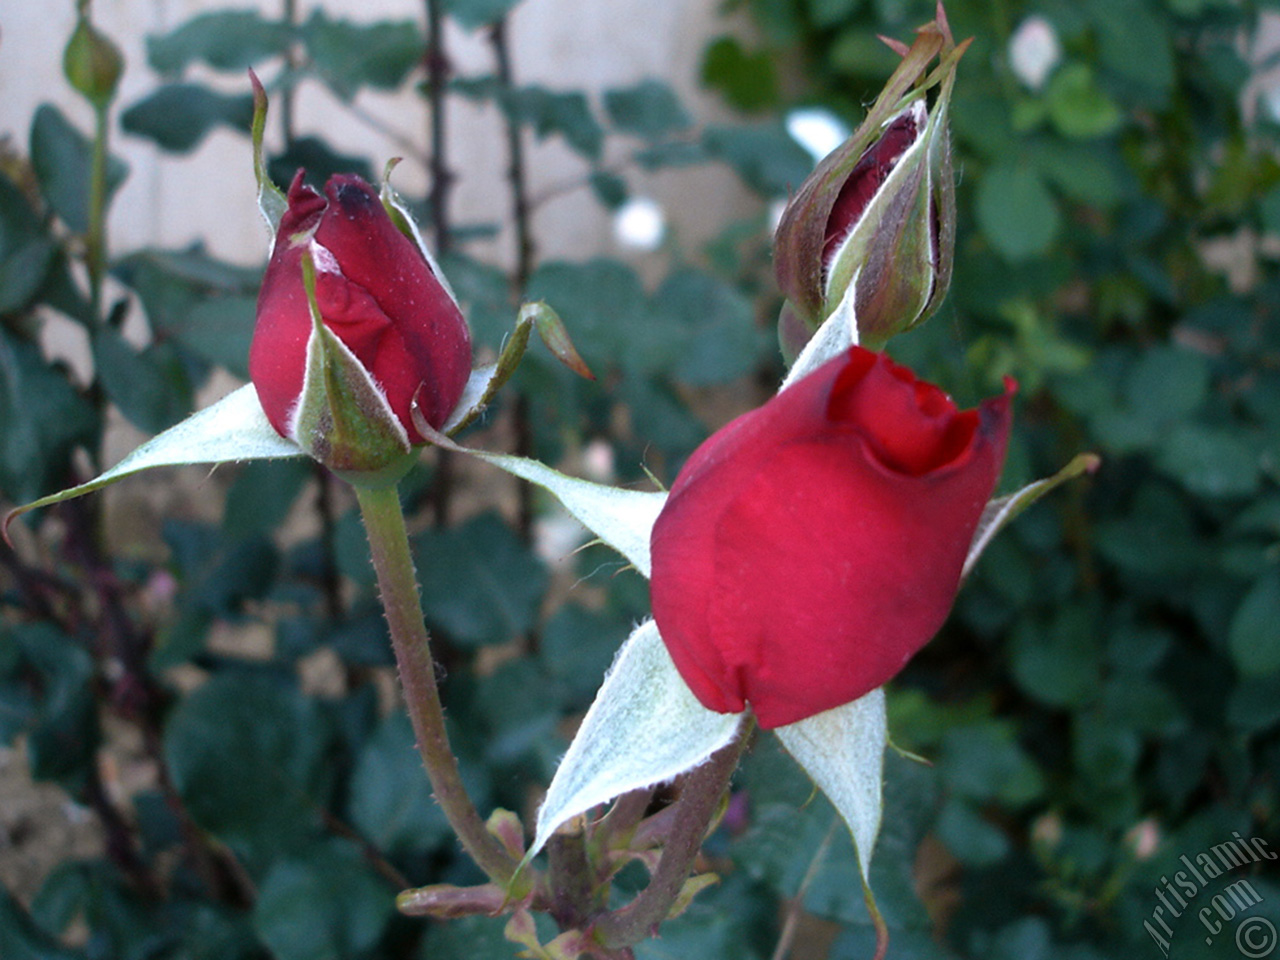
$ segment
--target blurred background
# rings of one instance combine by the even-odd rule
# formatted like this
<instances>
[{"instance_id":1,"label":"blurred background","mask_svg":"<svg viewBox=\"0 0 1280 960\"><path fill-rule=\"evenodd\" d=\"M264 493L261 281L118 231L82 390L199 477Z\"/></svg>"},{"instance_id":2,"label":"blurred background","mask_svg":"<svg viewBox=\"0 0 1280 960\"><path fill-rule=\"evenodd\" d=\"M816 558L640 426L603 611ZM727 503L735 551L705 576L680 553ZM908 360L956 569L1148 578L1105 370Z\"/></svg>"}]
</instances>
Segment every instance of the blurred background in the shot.
<instances>
[{"instance_id":1,"label":"blurred background","mask_svg":"<svg viewBox=\"0 0 1280 960\"><path fill-rule=\"evenodd\" d=\"M899 958L1264 957L1275 947L1280 881L1255 838L1277 851L1280 696L1280 184L1276 4L1235 0L953 0L946 8L957 38L974 37L959 70L952 112L959 217L953 292L931 322L889 344L892 354L970 405L1011 373L1022 384L1004 488L1015 489L1092 449L1104 466L1034 507L990 548L941 634L890 687L894 743L930 762L888 757L885 826L872 877ZM501 0L353 3L99 2L91 22L122 54L120 77L63 70L77 8L61 1L0 12L0 510L82 480L242 381L267 235L254 204L246 68L254 67L272 96L266 143L274 179L355 170L377 180L389 158L472 322L481 355L498 349L522 298L547 299L600 379L579 382L538 347L467 443L527 454L606 483L667 483L708 432L769 396L781 378L769 234L784 198L857 123L897 60L876 35L906 40L935 10L916 0L743 0L736 2ZM0 573L0 956L52 958L495 958L515 955L496 920L431 923L394 916L393 895L405 885L477 880L432 804L398 697L362 534L343 485L301 461L161 472L16 522ZM541 498L484 468L428 452L403 486L447 710L475 799L529 816L618 644L648 608L646 583L562 516ZM870 958L874 943L849 842L833 811L769 737L753 748L706 858L723 879L638 956Z\"/></svg>"}]
</instances>

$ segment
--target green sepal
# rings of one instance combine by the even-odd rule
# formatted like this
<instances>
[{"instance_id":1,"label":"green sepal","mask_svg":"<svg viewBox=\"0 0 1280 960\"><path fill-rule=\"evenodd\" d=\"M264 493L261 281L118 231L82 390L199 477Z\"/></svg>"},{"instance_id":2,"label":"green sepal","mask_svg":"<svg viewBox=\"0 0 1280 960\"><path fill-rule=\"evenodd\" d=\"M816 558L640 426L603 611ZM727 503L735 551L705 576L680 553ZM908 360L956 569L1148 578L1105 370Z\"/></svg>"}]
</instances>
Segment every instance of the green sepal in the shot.
<instances>
[{"instance_id":1,"label":"green sepal","mask_svg":"<svg viewBox=\"0 0 1280 960\"><path fill-rule=\"evenodd\" d=\"M13 519L26 512L94 492L142 470L158 467L302 456L304 451L294 443L280 436L270 424L261 406L254 387L250 384L240 388L211 406L199 411L135 449L114 466L93 480L18 507L8 513L0 524L0 529L8 540L7 530Z\"/></svg>"},{"instance_id":2,"label":"green sepal","mask_svg":"<svg viewBox=\"0 0 1280 960\"><path fill-rule=\"evenodd\" d=\"M476 419L496 394L515 372L527 348L531 333L535 328L543 342L565 366L587 379L596 379L576 350L560 317L543 300L522 305L513 333L505 343L497 362L475 370L454 413L441 430L446 436L453 436ZM421 415L414 409L415 424L424 436L428 435L419 421Z\"/></svg>"},{"instance_id":3,"label":"green sepal","mask_svg":"<svg viewBox=\"0 0 1280 960\"><path fill-rule=\"evenodd\" d=\"M308 454L348 482L363 486L383 486L396 483L409 469L416 457L405 429L371 375L347 346L325 326L318 307L315 289L315 266L309 251L304 251L301 261L303 280L312 319L303 386L289 426L292 437Z\"/></svg>"},{"instance_id":4,"label":"green sepal","mask_svg":"<svg viewBox=\"0 0 1280 960\"><path fill-rule=\"evenodd\" d=\"M288 205L286 196L269 176L264 154L264 137L268 108L268 99L264 88L254 71L248 70L253 92L254 111L251 129L254 171L257 188L257 200L259 209L269 228L272 248L282 219Z\"/></svg>"}]
</instances>

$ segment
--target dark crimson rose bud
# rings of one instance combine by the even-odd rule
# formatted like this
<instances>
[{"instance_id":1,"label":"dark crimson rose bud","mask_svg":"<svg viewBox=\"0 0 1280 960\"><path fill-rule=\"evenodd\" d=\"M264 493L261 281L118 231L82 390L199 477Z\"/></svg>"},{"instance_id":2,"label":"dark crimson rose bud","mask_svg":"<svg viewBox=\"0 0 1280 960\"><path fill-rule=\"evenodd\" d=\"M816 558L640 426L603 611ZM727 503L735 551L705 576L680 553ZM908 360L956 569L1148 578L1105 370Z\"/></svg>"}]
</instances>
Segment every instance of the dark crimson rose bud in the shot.
<instances>
[{"instance_id":1,"label":"dark crimson rose bud","mask_svg":"<svg viewBox=\"0 0 1280 960\"><path fill-rule=\"evenodd\" d=\"M322 195L304 184L301 170L292 183L258 301L257 320L250 355L250 374L264 410L275 429L315 455L328 441L298 434L305 404L300 402L308 369L308 344L314 329L301 267L304 254L309 254L315 272L315 302L323 323L361 366L394 415L406 446L426 442L414 426L411 411L415 402L431 427L441 427L457 405L471 370L470 332L456 302L422 250L393 223L377 193L359 177L339 174L329 179ZM324 412L306 417L308 432L334 419Z\"/></svg>"},{"instance_id":2,"label":"dark crimson rose bud","mask_svg":"<svg viewBox=\"0 0 1280 960\"><path fill-rule=\"evenodd\" d=\"M948 292L953 257L955 209L947 116L955 69L965 45L956 45L940 12L938 21L925 26L858 130L819 164L786 207L775 235L775 269L789 311L779 332L784 353L793 360L813 331L834 314L840 313L856 326L857 341L873 348L930 317ZM935 84L939 88L930 108L926 99ZM929 69L935 57L941 59L937 69Z\"/></svg>"},{"instance_id":3,"label":"dark crimson rose bud","mask_svg":"<svg viewBox=\"0 0 1280 960\"><path fill-rule=\"evenodd\" d=\"M717 712L740 712L749 703L764 729L796 722L857 699L891 679L940 628L951 607L978 520L996 485L1005 454L1014 384L973 410L960 411L942 391L886 357L855 346L716 433L693 454L678 476L652 534L652 604L657 625L678 670L703 705Z\"/></svg>"}]
</instances>

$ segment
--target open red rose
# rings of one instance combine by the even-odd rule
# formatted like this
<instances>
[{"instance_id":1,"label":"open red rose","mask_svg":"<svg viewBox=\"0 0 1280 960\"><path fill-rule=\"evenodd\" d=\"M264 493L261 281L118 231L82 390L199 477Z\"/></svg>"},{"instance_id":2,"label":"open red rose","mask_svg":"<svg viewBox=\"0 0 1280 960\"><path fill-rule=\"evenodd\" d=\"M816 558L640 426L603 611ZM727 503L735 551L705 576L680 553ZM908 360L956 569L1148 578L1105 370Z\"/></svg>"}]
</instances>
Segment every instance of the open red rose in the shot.
<instances>
[{"instance_id":1,"label":"open red rose","mask_svg":"<svg viewBox=\"0 0 1280 960\"><path fill-rule=\"evenodd\" d=\"M257 321L250 353L250 375L270 423L284 436L294 440L292 418L302 389L312 325L300 262L309 248L316 270L316 299L322 319L372 376L413 444L425 442L413 425L410 410L415 399L431 426L440 427L458 403L471 369L470 333L459 308L416 244L394 225L376 192L357 175L335 175L326 184L323 196L304 184L301 170L292 183L258 301Z\"/></svg>"},{"instance_id":2,"label":"open red rose","mask_svg":"<svg viewBox=\"0 0 1280 960\"><path fill-rule=\"evenodd\" d=\"M763 729L789 724L854 700L887 682L939 630L951 607L977 522L996 485L1007 442L1013 386L973 410L959 411L945 393L884 356L856 346L716 433L694 453L677 478L652 533L652 605L658 628L681 675L704 706L717 712L740 712L750 703Z\"/></svg>"}]
</instances>

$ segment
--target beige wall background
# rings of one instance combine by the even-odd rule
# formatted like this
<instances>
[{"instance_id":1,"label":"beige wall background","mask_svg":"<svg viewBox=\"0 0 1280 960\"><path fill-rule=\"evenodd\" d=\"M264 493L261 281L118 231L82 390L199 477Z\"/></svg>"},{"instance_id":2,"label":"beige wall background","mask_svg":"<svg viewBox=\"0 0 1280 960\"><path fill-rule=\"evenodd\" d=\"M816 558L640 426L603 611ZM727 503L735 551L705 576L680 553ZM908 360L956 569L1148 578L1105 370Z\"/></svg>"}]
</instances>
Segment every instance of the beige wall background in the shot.
<instances>
[{"instance_id":1,"label":"beige wall background","mask_svg":"<svg viewBox=\"0 0 1280 960\"><path fill-rule=\"evenodd\" d=\"M714 118L718 107L697 89L696 74L706 38L723 30L713 0L524 0L512 14L510 28L516 83L586 91L598 106L601 91L656 76L675 86L698 121ZM129 163L131 171L109 214L111 250L117 254L145 246L181 247L203 237L215 255L248 265L263 261L265 232L256 212L248 140L219 129L188 156L164 154L145 140L122 133L115 124L111 149ZM91 110L66 84L61 74L61 53L74 22L74 0L5 1L0 7L0 130L25 154L31 114L41 102L55 102L83 131L91 129ZM527 137L532 195L555 197L538 205L535 222L542 256L580 258L599 253L622 255L605 214L585 189L560 191L584 175L587 167L557 142L538 143ZM459 176L453 196L453 218L462 223L504 221L509 200L503 186L507 154L497 112L451 98L449 117L449 161ZM256 7L269 16L279 16L284 0L97 0L94 22L120 46L127 60L118 103L127 106L154 90L161 79L146 64L145 36L170 30L197 14L211 9ZM728 170L716 169L631 177L635 189L660 201L682 241L695 242L750 202ZM321 135L336 147L371 157L377 170L382 159L404 153L394 140L371 129L315 83L305 83L296 100L297 133ZM414 77L395 95L361 93L358 108L418 143L426 143L427 107L412 90ZM300 20L321 6L332 16L361 21L425 17L421 0L298 0ZM468 33L450 23L445 42L458 74L490 72L493 62L484 32ZM396 184L407 193L425 192L426 172L407 162L396 172ZM510 262L512 244L507 234L475 251L492 262ZM248 90L247 80L197 71L190 75L230 92ZM609 160L621 160L627 151L615 142Z\"/></svg>"}]
</instances>

